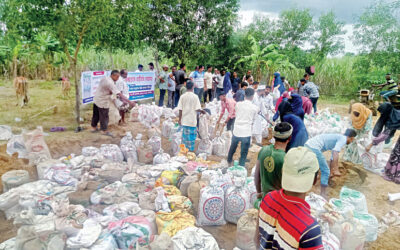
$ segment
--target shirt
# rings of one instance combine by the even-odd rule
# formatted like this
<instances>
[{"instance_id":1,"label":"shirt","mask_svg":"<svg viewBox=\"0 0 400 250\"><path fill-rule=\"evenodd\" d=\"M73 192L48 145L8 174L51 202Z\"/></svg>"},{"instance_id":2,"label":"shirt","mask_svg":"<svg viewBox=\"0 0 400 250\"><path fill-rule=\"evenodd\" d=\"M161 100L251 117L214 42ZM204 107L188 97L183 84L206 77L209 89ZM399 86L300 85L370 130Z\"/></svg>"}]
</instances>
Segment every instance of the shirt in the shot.
<instances>
[{"instance_id":1,"label":"shirt","mask_svg":"<svg viewBox=\"0 0 400 250\"><path fill-rule=\"evenodd\" d=\"M245 100L245 101L237 103L235 109L236 113L235 115L236 117L234 126L233 135L237 137L250 137L252 134L252 126L256 116L258 115L258 109L251 101L247 100Z\"/></svg>"},{"instance_id":2,"label":"shirt","mask_svg":"<svg viewBox=\"0 0 400 250\"><path fill-rule=\"evenodd\" d=\"M311 215L310 206L305 200L295 197L285 195L282 189L268 193L263 199L260 206L259 215L260 245L259 249L308 249L306 250L324 249L322 242L321 230L319 224Z\"/></svg>"},{"instance_id":3,"label":"shirt","mask_svg":"<svg viewBox=\"0 0 400 250\"><path fill-rule=\"evenodd\" d=\"M232 78L231 82L232 86L232 90L235 94L238 89L239 89L240 79L239 77L235 78Z\"/></svg>"},{"instance_id":4,"label":"shirt","mask_svg":"<svg viewBox=\"0 0 400 250\"><path fill-rule=\"evenodd\" d=\"M312 82L307 82L304 86L304 92L308 95L309 95L310 98L318 98L319 96L319 90L318 92L319 87Z\"/></svg>"},{"instance_id":5,"label":"shirt","mask_svg":"<svg viewBox=\"0 0 400 250\"><path fill-rule=\"evenodd\" d=\"M346 145L347 141L347 137L345 135L337 134L320 134L308 140L305 145L311 148L319 150L323 152L330 150L338 152L340 152L342 148Z\"/></svg>"},{"instance_id":6,"label":"shirt","mask_svg":"<svg viewBox=\"0 0 400 250\"><path fill-rule=\"evenodd\" d=\"M225 110L227 110L229 114L228 116L230 119L235 118L235 107L236 103L234 99L230 98L226 98L226 101L224 102L221 101L221 112L220 116L222 117L225 113Z\"/></svg>"},{"instance_id":7,"label":"shirt","mask_svg":"<svg viewBox=\"0 0 400 250\"><path fill-rule=\"evenodd\" d=\"M120 93L122 93L125 97L129 98L129 88L124 78L120 77L116 83L116 85Z\"/></svg>"},{"instance_id":8,"label":"shirt","mask_svg":"<svg viewBox=\"0 0 400 250\"><path fill-rule=\"evenodd\" d=\"M392 80L388 80L387 82L388 86L388 90L393 91L398 91L399 89L398 85L395 81L391 79Z\"/></svg>"},{"instance_id":9,"label":"shirt","mask_svg":"<svg viewBox=\"0 0 400 250\"><path fill-rule=\"evenodd\" d=\"M169 73L165 71L161 71L159 76L165 81L163 83L160 79L159 85L159 89L164 89L165 91L168 87L168 83Z\"/></svg>"},{"instance_id":10,"label":"shirt","mask_svg":"<svg viewBox=\"0 0 400 250\"><path fill-rule=\"evenodd\" d=\"M197 120L196 111L201 109L201 107L199 99L197 95L192 92L187 92L181 96L178 105L178 110L182 110L182 114L181 123L182 126L196 127L197 123Z\"/></svg>"},{"instance_id":11,"label":"shirt","mask_svg":"<svg viewBox=\"0 0 400 250\"><path fill-rule=\"evenodd\" d=\"M176 83L176 88L177 90L180 89L181 85L185 84L184 83L185 78L185 74L186 74L184 70L181 69L177 71L176 70L174 75Z\"/></svg>"},{"instance_id":12,"label":"shirt","mask_svg":"<svg viewBox=\"0 0 400 250\"><path fill-rule=\"evenodd\" d=\"M175 91L175 83L174 79L176 78L172 75L172 79L170 75L173 73L170 73L172 72L168 73L168 84L172 86L168 86L168 90L171 91Z\"/></svg>"},{"instance_id":13,"label":"shirt","mask_svg":"<svg viewBox=\"0 0 400 250\"><path fill-rule=\"evenodd\" d=\"M281 188L282 168L284 160L285 155L285 151L280 149L276 149L272 143L271 145L265 146L261 149L258 155L258 159L260 163L260 174L261 184L263 195L265 195L269 192L275 190L280 190Z\"/></svg>"},{"instance_id":14,"label":"shirt","mask_svg":"<svg viewBox=\"0 0 400 250\"><path fill-rule=\"evenodd\" d=\"M225 76L218 75L218 83L217 88L218 88L222 89L223 87L224 78Z\"/></svg>"},{"instance_id":15,"label":"shirt","mask_svg":"<svg viewBox=\"0 0 400 250\"><path fill-rule=\"evenodd\" d=\"M206 80L207 89L211 89L212 87L213 76L212 73L206 72L205 71L204 78L205 82Z\"/></svg>"},{"instance_id":16,"label":"shirt","mask_svg":"<svg viewBox=\"0 0 400 250\"><path fill-rule=\"evenodd\" d=\"M100 108L105 108L103 109L109 108L110 104L110 102L113 98L111 96L120 93L115 83L111 77L105 77L101 79L96 91L94 98L94 103Z\"/></svg>"},{"instance_id":17,"label":"shirt","mask_svg":"<svg viewBox=\"0 0 400 250\"><path fill-rule=\"evenodd\" d=\"M271 94L267 94L269 95L265 95L262 99L264 105L267 111L268 110L274 110L273 97Z\"/></svg>"},{"instance_id":18,"label":"shirt","mask_svg":"<svg viewBox=\"0 0 400 250\"><path fill-rule=\"evenodd\" d=\"M306 96L304 92L304 84L303 86L299 80L298 85L298 94L301 96Z\"/></svg>"},{"instance_id":19,"label":"shirt","mask_svg":"<svg viewBox=\"0 0 400 250\"><path fill-rule=\"evenodd\" d=\"M195 71L192 76L196 88L204 88L204 72L201 72Z\"/></svg>"},{"instance_id":20,"label":"shirt","mask_svg":"<svg viewBox=\"0 0 400 250\"><path fill-rule=\"evenodd\" d=\"M238 102L244 101L245 91L242 89L240 89L236 92L235 97L235 101Z\"/></svg>"}]
</instances>

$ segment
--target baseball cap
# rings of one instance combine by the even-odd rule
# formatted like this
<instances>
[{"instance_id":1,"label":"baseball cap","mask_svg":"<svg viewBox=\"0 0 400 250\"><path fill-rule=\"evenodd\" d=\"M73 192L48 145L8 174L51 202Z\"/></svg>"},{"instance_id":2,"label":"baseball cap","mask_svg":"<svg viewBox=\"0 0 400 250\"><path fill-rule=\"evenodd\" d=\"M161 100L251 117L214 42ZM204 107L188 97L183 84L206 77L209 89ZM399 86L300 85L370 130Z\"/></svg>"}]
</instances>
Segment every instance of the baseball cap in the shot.
<instances>
[{"instance_id":1,"label":"baseball cap","mask_svg":"<svg viewBox=\"0 0 400 250\"><path fill-rule=\"evenodd\" d=\"M305 147L297 147L289 150L285 156L282 171L282 188L288 191L300 193L304 193L310 191L312 187L314 182L315 174L319 169L319 164L316 155L309 149Z\"/></svg>"}]
</instances>

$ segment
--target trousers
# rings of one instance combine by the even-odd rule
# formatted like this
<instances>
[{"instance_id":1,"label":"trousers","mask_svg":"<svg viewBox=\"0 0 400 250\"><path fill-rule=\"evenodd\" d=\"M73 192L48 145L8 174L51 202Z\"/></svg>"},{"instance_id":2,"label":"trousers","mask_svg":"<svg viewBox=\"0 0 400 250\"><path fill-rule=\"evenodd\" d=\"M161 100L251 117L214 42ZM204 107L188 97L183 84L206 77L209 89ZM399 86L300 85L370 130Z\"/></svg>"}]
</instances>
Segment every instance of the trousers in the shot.
<instances>
[{"instance_id":1,"label":"trousers","mask_svg":"<svg viewBox=\"0 0 400 250\"><path fill-rule=\"evenodd\" d=\"M93 104L93 114L91 124L91 126L95 128L100 121L100 128L102 131L106 131L108 127L109 117L109 109L107 108L100 108L95 104Z\"/></svg>"},{"instance_id":2,"label":"trousers","mask_svg":"<svg viewBox=\"0 0 400 250\"><path fill-rule=\"evenodd\" d=\"M239 142L241 142L241 149L240 156L239 165L244 167L247 157L248 152L250 145L251 140L251 136L247 137L237 137L234 135L233 135L230 148L229 149L228 156L227 160L229 164L232 163L233 157L233 156L235 153Z\"/></svg>"}]
</instances>

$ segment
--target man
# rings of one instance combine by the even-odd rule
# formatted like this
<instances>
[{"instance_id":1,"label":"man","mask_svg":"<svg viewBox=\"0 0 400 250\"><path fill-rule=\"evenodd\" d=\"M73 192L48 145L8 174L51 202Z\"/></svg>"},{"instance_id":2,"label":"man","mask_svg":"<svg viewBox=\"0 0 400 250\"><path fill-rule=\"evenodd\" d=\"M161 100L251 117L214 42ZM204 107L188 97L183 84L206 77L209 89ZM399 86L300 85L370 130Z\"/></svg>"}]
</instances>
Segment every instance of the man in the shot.
<instances>
[{"instance_id":1,"label":"man","mask_svg":"<svg viewBox=\"0 0 400 250\"><path fill-rule=\"evenodd\" d=\"M309 79L309 75L308 74L304 74L303 78L298 82L297 90L296 90L299 95L302 96L306 96L304 92L304 88L305 82L306 84Z\"/></svg>"},{"instance_id":2,"label":"man","mask_svg":"<svg viewBox=\"0 0 400 250\"><path fill-rule=\"evenodd\" d=\"M273 102L273 97L271 93L271 88L270 86L266 86L265 89L264 104L267 110L269 110L274 111L275 109Z\"/></svg>"},{"instance_id":3,"label":"man","mask_svg":"<svg viewBox=\"0 0 400 250\"><path fill-rule=\"evenodd\" d=\"M193 80L195 85L194 92L198 97L201 103L201 100L204 95L204 84L205 86L204 77L204 66L200 65L199 65L198 69L193 73Z\"/></svg>"},{"instance_id":4,"label":"man","mask_svg":"<svg viewBox=\"0 0 400 250\"><path fill-rule=\"evenodd\" d=\"M195 148L195 142L197 134L197 112L205 113L201 109L200 102L198 96L193 93L194 85L193 81L188 80L186 86L187 92L181 96L178 104L179 116L179 124L183 127L182 138L182 142L189 150L193 152Z\"/></svg>"},{"instance_id":5,"label":"man","mask_svg":"<svg viewBox=\"0 0 400 250\"><path fill-rule=\"evenodd\" d=\"M168 88L168 77L169 79L168 67L167 65L163 65L163 70L158 77L159 81L160 81L159 86L160 93L159 102L159 107L162 107L164 104L164 100L165 94Z\"/></svg>"},{"instance_id":6,"label":"man","mask_svg":"<svg viewBox=\"0 0 400 250\"><path fill-rule=\"evenodd\" d=\"M258 198L262 198L268 193L275 190L280 190L281 188L282 167L283 165L285 155L286 147L290 140L293 129L291 125L287 122L283 122L277 124L274 128L273 132L273 136L275 140L275 144L268 145L263 147L260 151L258 155L258 159L256 165L255 176L255 182Z\"/></svg>"},{"instance_id":7,"label":"man","mask_svg":"<svg viewBox=\"0 0 400 250\"><path fill-rule=\"evenodd\" d=\"M135 102L130 101L129 98L129 89L125 79L127 78L128 74L127 70L123 68L120 72L120 77L116 83L116 85L119 91L120 95L118 99L119 99L119 103L118 107L121 118L119 122L120 125L126 124L125 121L125 115L129 110L131 108L135 105Z\"/></svg>"},{"instance_id":8,"label":"man","mask_svg":"<svg viewBox=\"0 0 400 250\"><path fill-rule=\"evenodd\" d=\"M315 155L308 149L304 147L299 147L289 150L284 159L284 163L282 169L282 189L273 191L265 195L261 203L259 213L259 218L256 231L256 245L258 249L304 249L323 250L321 231L319 224L311 215L310 206L305 200L306 193L310 191L312 187L316 183L318 174L318 162Z\"/></svg>"},{"instance_id":9,"label":"man","mask_svg":"<svg viewBox=\"0 0 400 250\"><path fill-rule=\"evenodd\" d=\"M221 93L219 97L219 98L221 102L221 111L217 124L219 124L221 120L225 113L225 110L229 111L228 112L228 116L224 123L224 127L226 124L228 132L229 131L232 131L234 126L235 118L235 108L236 104L235 100L231 98L227 98L225 93Z\"/></svg>"},{"instance_id":10,"label":"man","mask_svg":"<svg viewBox=\"0 0 400 250\"><path fill-rule=\"evenodd\" d=\"M289 91L290 87L290 85L288 81L286 80L285 76L281 76L281 79L284 84L286 91Z\"/></svg>"},{"instance_id":11,"label":"man","mask_svg":"<svg viewBox=\"0 0 400 250\"><path fill-rule=\"evenodd\" d=\"M259 85L259 81L258 83L257 81L253 83L251 87L256 91L257 91Z\"/></svg>"},{"instance_id":12,"label":"man","mask_svg":"<svg viewBox=\"0 0 400 250\"><path fill-rule=\"evenodd\" d=\"M149 67L149 71L155 71L154 66L154 65L151 61L148 65Z\"/></svg>"},{"instance_id":13,"label":"man","mask_svg":"<svg viewBox=\"0 0 400 250\"><path fill-rule=\"evenodd\" d=\"M180 90L184 84L184 83L186 76L186 65L183 63L180 64L180 69L177 71L176 71L174 75L176 84L175 90L175 106L177 106L180 98Z\"/></svg>"},{"instance_id":14,"label":"man","mask_svg":"<svg viewBox=\"0 0 400 250\"><path fill-rule=\"evenodd\" d=\"M307 82L304 86L304 93L311 101L313 105L314 113L317 113L317 103L319 96L319 87L312 82L311 81L307 81Z\"/></svg>"},{"instance_id":15,"label":"man","mask_svg":"<svg viewBox=\"0 0 400 250\"><path fill-rule=\"evenodd\" d=\"M242 82L247 81L250 79L251 79L252 83L254 81L253 76L251 74L251 70L248 70L246 74L246 75L243 76Z\"/></svg>"},{"instance_id":16,"label":"man","mask_svg":"<svg viewBox=\"0 0 400 250\"><path fill-rule=\"evenodd\" d=\"M216 82L217 82L216 89L216 95L219 99L220 94L224 92L223 90L223 86L225 70L222 70L218 72L221 74L217 75Z\"/></svg>"},{"instance_id":17,"label":"man","mask_svg":"<svg viewBox=\"0 0 400 250\"><path fill-rule=\"evenodd\" d=\"M237 74L237 72L233 72L233 75L231 81L232 85L232 89L233 93L236 93L239 88L240 80L240 79Z\"/></svg>"},{"instance_id":18,"label":"man","mask_svg":"<svg viewBox=\"0 0 400 250\"><path fill-rule=\"evenodd\" d=\"M219 70L216 68L214 68L213 79L213 87L212 94L213 92L212 97L214 98L212 99L217 98L217 100L219 100L219 96L216 95L216 93L217 85L219 84L220 74Z\"/></svg>"},{"instance_id":19,"label":"man","mask_svg":"<svg viewBox=\"0 0 400 250\"><path fill-rule=\"evenodd\" d=\"M391 74L389 73L385 76L387 82L385 84L377 85L372 85L374 86L383 87L388 86L388 90L380 92L380 96L382 96L385 100L389 102L390 101L389 98L394 95L397 95L399 92L399 87L397 83L393 80L391 78Z\"/></svg>"},{"instance_id":20,"label":"man","mask_svg":"<svg viewBox=\"0 0 400 250\"><path fill-rule=\"evenodd\" d=\"M245 91L248 87L248 83L246 82L242 82L241 84L241 88L237 91L234 97L236 102L240 102L244 101Z\"/></svg>"},{"instance_id":21,"label":"man","mask_svg":"<svg viewBox=\"0 0 400 250\"><path fill-rule=\"evenodd\" d=\"M92 121L91 122L92 132L97 132L98 130L97 125L100 121L100 129L102 134L108 136L113 137L113 135L107 131L108 127L110 102L116 99L116 96L121 96L120 92L117 87L116 84L120 76L119 70L113 70L110 77L105 77L101 79L96 91L94 98L93 111Z\"/></svg>"},{"instance_id":22,"label":"man","mask_svg":"<svg viewBox=\"0 0 400 250\"><path fill-rule=\"evenodd\" d=\"M144 65L140 64L139 63L138 68L135 72L142 72L143 70L143 66Z\"/></svg>"},{"instance_id":23,"label":"man","mask_svg":"<svg viewBox=\"0 0 400 250\"><path fill-rule=\"evenodd\" d=\"M306 142L305 147L307 147L313 151L316 154L321 172L321 195L325 197L327 196L326 192L326 188L328 185L331 170L332 172L332 177L341 176L338 167L339 158L339 154L342 148L347 144L347 145L354 141L357 134L354 129L347 129L343 135L339 134L321 134L314 137L310 139ZM331 150L332 154L330 164L329 168L323 152Z\"/></svg>"},{"instance_id":24,"label":"man","mask_svg":"<svg viewBox=\"0 0 400 250\"><path fill-rule=\"evenodd\" d=\"M235 110L235 122L233 130L233 135L231 144L228 155L227 163L231 165L233 156L237 148L239 142L241 142L241 151L240 156L239 165L244 167L246 160L251 139L252 131L251 129L254 122L255 118L258 114L259 110L252 102L255 93L253 89L249 88L245 90L245 101L237 103Z\"/></svg>"},{"instance_id":25,"label":"man","mask_svg":"<svg viewBox=\"0 0 400 250\"><path fill-rule=\"evenodd\" d=\"M262 115L265 117L267 115L267 111L264 104L263 97L263 96L265 92L265 85L261 85L261 86L257 88L256 93L252 102L255 106L257 106L259 110L259 115L257 115L253 124L252 130L252 134L256 141L256 145L262 146L262 133L263 129L262 124L262 119L265 119L264 118L260 116Z\"/></svg>"},{"instance_id":26,"label":"man","mask_svg":"<svg viewBox=\"0 0 400 250\"><path fill-rule=\"evenodd\" d=\"M208 101L211 102L212 100L212 91L213 79L212 68L211 66L207 66L207 70L204 75L204 103L208 102L207 101L207 94L208 96Z\"/></svg>"},{"instance_id":27,"label":"man","mask_svg":"<svg viewBox=\"0 0 400 250\"><path fill-rule=\"evenodd\" d=\"M168 74L168 102L167 107L172 108L172 110L175 106L174 96L175 94L175 88L176 84L174 75L175 75L176 70L176 66L174 66L171 68L172 70L173 71Z\"/></svg>"}]
</instances>

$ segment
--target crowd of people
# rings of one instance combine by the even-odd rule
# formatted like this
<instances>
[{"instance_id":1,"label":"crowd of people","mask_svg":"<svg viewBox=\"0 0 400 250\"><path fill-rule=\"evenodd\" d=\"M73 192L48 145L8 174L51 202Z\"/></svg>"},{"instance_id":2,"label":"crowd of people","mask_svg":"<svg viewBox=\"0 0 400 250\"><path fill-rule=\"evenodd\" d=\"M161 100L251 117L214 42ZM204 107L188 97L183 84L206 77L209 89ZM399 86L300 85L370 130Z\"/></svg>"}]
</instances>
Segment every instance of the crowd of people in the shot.
<instances>
[{"instance_id":1,"label":"crowd of people","mask_svg":"<svg viewBox=\"0 0 400 250\"><path fill-rule=\"evenodd\" d=\"M226 126L226 130L232 131L232 139L226 160L231 166L239 143L241 148L238 164L245 168L249 149L253 139L262 147L258 154L255 173L255 181L258 197L262 199L259 215L259 232L256 240L262 249L296 249L301 248L322 249L321 229L315 219L311 216L310 207L305 200L305 196L317 182L319 175L321 195L327 198L327 189L329 180L340 176L339 165L339 153L344 149L344 159L358 164L362 161L358 152L356 141L364 138L372 129L372 120L371 111L360 103L353 104L351 112L351 127L346 130L344 134L322 134L309 138L304 121L305 114L316 113L319 94L319 87L310 80L310 75L306 73L293 89L288 81L277 72L270 84L261 84L254 80L250 70L242 77L238 77L237 71L232 73L209 66L198 65L192 73L187 73L185 63L178 67L172 66L170 71L167 65L162 65L162 71L156 75L160 93L158 105L163 107L165 94L168 94L167 107L179 109L179 123L182 127L182 142L189 151L194 151L198 130L198 113L206 113L201 104L216 99L220 101L221 110L217 126ZM100 121L100 130L106 135L111 135L107 130L109 98L121 101L121 123L125 122L124 113L136 104L127 98L126 74L126 70L117 71L113 70L110 76L101 80L94 98L92 126L92 132L98 131L97 125ZM376 137L366 151L381 142L390 139L400 126L400 114L394 112L390 104L380 106L381 116L372 134ZM398 141L385 170L387 179L400 183L399 158L400 143ZM271 125L274 142L266 146L262 146L263 119ZM323 154L327 151L332 151L329 164ZM150 70L154 70L154 65L149 63ZM139 65L139 72L144 68ZM268 116L272 113L273 117Z\"/></svg>"}]
</instances>

